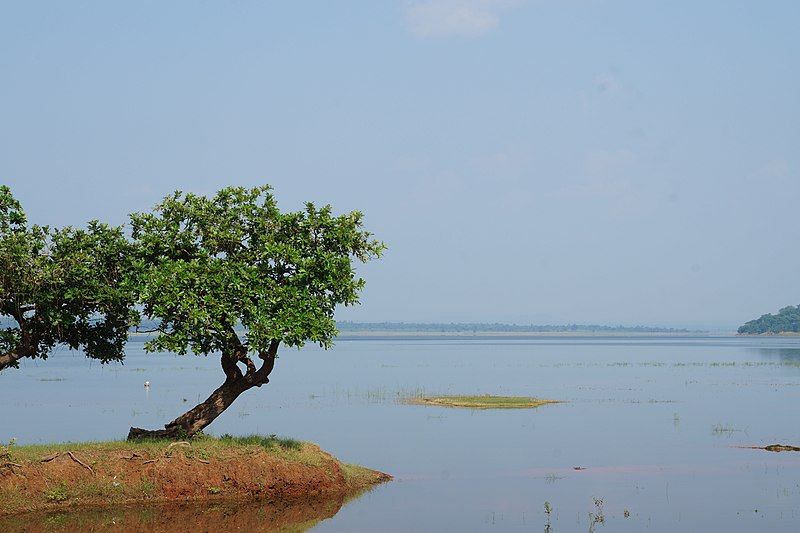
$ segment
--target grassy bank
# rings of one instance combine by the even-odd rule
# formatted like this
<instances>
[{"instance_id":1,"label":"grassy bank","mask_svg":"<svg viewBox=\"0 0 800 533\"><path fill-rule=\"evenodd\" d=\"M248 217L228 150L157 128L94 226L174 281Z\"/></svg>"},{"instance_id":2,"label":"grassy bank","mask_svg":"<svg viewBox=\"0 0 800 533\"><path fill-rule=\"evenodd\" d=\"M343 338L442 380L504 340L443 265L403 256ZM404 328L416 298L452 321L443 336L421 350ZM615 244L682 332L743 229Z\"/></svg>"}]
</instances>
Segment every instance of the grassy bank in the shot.
<instances>
[{"instance_id":1,"label":"grassy bank","mask_svg":"<svg viewBox=\"0 0 800 533\"><path fill-rule=\"evenodd\" d=\"M136 442L120 441L19 446L11 445L0 448L0 516L23 512L69 508L216 499L253 498L282 501L331 498L342 501L390 478L388 475L355 465L344 464L315 445L294 440L260 436L216 438L204 436L190 441L152 441Z\"/></svg>"},{"instance_id":2,"label":"grassy bank","mask_svg":"<svg viewBox=\"0 0 800 533\"><path fill-rule=\"evenodd\" d=\"M558 401L529 397L507 396L477 395L479 396L448 396L426 397L416 397L408 399L407 403L419 405L424 405L448 407L455 407L475 409L511 409L534 408L547 404L558 403Z\"/></svg>"}]
</instances>

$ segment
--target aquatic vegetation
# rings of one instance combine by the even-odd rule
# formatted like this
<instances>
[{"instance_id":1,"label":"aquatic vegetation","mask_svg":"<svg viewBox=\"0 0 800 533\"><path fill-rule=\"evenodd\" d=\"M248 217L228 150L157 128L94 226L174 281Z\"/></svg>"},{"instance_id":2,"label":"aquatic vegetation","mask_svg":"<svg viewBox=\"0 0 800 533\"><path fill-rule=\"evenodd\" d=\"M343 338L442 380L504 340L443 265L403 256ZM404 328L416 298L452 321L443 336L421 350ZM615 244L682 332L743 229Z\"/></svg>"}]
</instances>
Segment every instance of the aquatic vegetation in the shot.
<instances>
[{"instance_id":1,"label":"aquatic vegetation","mask_svg":"<svg viewBox=\"0 0 800 533\"><path fill-rule=\"evenodd\" d=\"M552 506L548 501L544 501L544 512L546 517L546 521L544 531L545 533L549 533L552 531L551 527L551 522Z\"/></svg>"},{"instance_id":2,"label":"aquatic vegetation","mask_svg":"<svg viewBox=\"0 0 800 533\"><path fill-rule=\"evenodd\" d=\"M733 427L733 426L721 424L715 424L712 429L712 434L715 436L722 436L731 437L733 433L740 432L744 432L744 430Z\"/></svg>"},{"instance_id":3,"label":"aquatic vegetation","mask_svg":"<svg viewBox=\"0 0 800 533\"><path fill-rule=\"evenodd\" d=\"M427 405L447 407L455 407L477 409L508 409L535 408L546 404L561 403L561 401L536 398L532 397L508 396L479 395L477 396L452 396L418 397L406 400L407 403L419 405Z\"/></svg>"},{"instance_id":4,"label":"aquatic vegetation","mask_svg":"<svg viewBox=\"0 0 800 533\"><path fill-rule=\"evenodd\" d=\"M773 452L782 452L787 451L796 452L800 452L800 447L791 445L777 444L774 444L766 446L735 446L739 448L755 449L768 451Z\"/></svg>"},{"instance_id":5,"label":"aquatic vegetation","mask_svg":"<svg viewBox=\"0 0 800 533\"><path fill-rule=\"evenodd\" d=\"M603 509L603 499L599 498L592 498L595 506L595 512L589 512L589 533L593 533L595 531L595 527L599 524L605 524L605 517Z\"/></svg>"}]
</instances>

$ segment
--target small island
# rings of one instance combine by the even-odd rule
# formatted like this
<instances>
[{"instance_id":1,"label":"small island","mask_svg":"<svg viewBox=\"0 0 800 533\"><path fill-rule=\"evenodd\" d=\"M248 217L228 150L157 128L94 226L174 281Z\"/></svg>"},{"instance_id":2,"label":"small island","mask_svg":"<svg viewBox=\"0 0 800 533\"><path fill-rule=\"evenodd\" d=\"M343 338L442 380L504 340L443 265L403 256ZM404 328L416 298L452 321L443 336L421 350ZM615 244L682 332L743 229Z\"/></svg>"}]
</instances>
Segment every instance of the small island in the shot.
<instances>
[{"instance_id":1,"label":"small island","mask_svg":"<svg viewBox=\"0 0 800 533\"><path fill-rule=\"evenodd\" d=\"M797 306L788 306L779 310L778 314L766 314L757 319L749 321L737 329L740 335L782 335L800 334L800 305Z\"/></svg>"},{"instance_id":2,"label":"small island","mask_svg":"<svg viewBox=\"0 0 800 533\"><path fill-rule=\"evenodd\" d=\"M0 447L0 517L35 511L49 511L90 507L120 507L124 505L236 499L279 501L285 504L296 500L337 501L338 505L378 484L392 479L389 475L362 467L343 463L313 444L273 436L217 437L202 435L183 441L166 440L122 441L19 446L12 444Z\"/></svg>"},{"instance_id":3,"label":"small island","mask_svg":"<svg viewBox=\"0 0 800 533\"><path fill-rule=\"evenodd\" d=\"M416 397L408 399L407 403L418 405L422 405L476 409L516 409L535 408L547 404L560 403L559 401L529 397L509 396L476 395L478 396L447 396L425 397Z\"/></svg>"}]
</instances>

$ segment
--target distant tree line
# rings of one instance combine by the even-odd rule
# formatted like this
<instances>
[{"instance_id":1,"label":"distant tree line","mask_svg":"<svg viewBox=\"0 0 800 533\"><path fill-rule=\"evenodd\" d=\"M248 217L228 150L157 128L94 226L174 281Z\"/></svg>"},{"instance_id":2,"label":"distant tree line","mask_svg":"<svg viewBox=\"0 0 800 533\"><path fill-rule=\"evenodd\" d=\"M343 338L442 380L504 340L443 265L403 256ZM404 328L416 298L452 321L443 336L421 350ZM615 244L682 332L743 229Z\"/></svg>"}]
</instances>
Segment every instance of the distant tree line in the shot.
<instances>
[{"instance_id":1,"label":"distant tree line","mask_svg":"<svg viewBox=\"0 0 800 533\"><path fill-rule=\"evenodd\" d=\"M800 305L796 306L788 306L779 310L778 314L766 314L757 319L749 321L743 325L738 330L738 334L754 334L800 332Z\"/></svg>"},{"instance_id":2,"label":"distant tree line","mask_svg":"<svg viewBox=\"0 0 800 533\"><path fill-rule=\"evenodd\" d=\"M600 333L698 333L691 330L644 326L617 326L572 324L566 325L526 325L495 323L423 323L385 322L365 323L345 321L337 323L337 327L341 332L354 331L376 331L439 332L443 333L466 332L502 332L525 333L591 333L595 332Z\"/></svg>"}]
</instances>

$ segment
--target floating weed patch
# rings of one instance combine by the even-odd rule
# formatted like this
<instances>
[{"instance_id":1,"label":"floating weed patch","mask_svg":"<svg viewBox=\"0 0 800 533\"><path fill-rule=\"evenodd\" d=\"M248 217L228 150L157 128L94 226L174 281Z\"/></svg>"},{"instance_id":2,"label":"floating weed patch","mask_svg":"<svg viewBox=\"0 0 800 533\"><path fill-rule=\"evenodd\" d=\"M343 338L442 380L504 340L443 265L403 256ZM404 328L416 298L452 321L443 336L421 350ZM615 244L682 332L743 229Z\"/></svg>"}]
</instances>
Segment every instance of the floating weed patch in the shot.
<instances>
[{"instance_id":1,"label":"floating weed patch","mask_svg":"<svg viewBox=\"0 0 800 533\"><path fill-rule=\"evenodd\" d=\"M800 452L800 447L791 445L777 444L774 444L766 446L734 446L737 448L755 449L768 451L773 452Z\"/></svg>"},{"instance_id":2,"label":"floating weed patch","mask_svg":"<svg viewBox=\"0 0 800 533\"><path fill-rule=\"evenodd\" d=\"M475 409L508 409L535 408L545 404L560 403L559 401L536 398L531 397L479 395L480 396L448 396L426 397L416 397L407 399L406 403L418 405L423 405L449 407L455 407Z\"/></svg>"},{"instance_id":3,"label":"floating weed patch","mask_svg":"<svg viewBox=\"0 0 800 533\"><path fill-rule=\"evenodd\" d=\"M545 482L549 484L553 484L557 482L557 481L565 478L565 476L560 476L554 473L550 473L545 476Z\"/></svg>"},{"instance_id":4,"label":"floating weed patch","mask_svg":"<svg viewBox=\"0 0 800 533\"><path fill-rule=\"evenodd\" d=\"M716 436L720 436L731 437L733 433L740 432L745 432L744 430L733 427L729 425L717 424L712 427L712 435Z\"/></svg>"}]
</instances>

